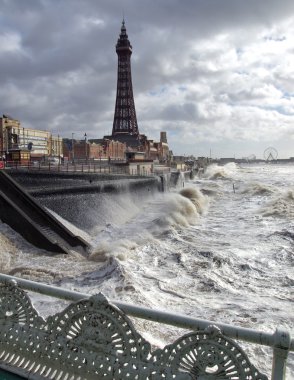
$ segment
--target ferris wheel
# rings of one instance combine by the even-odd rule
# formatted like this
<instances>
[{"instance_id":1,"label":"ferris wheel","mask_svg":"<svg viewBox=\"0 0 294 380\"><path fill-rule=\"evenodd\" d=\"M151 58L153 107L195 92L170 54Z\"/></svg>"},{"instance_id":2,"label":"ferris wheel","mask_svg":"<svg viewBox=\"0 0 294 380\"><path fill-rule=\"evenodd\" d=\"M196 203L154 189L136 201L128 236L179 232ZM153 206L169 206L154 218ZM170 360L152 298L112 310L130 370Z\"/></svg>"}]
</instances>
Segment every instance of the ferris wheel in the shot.
<instances>
[{"instance_id":1,"label":"ferris wheel","mask_svg":"<svg viewBox=\"0 0 294 380\"><path fill-rule=\"evenodd\" d=\"M268 148L264 150L264 159L267 161L272 161L276 160L278 156L278 152L275 148L271 147L268 147Z\"/></svg>"}]
</instances>

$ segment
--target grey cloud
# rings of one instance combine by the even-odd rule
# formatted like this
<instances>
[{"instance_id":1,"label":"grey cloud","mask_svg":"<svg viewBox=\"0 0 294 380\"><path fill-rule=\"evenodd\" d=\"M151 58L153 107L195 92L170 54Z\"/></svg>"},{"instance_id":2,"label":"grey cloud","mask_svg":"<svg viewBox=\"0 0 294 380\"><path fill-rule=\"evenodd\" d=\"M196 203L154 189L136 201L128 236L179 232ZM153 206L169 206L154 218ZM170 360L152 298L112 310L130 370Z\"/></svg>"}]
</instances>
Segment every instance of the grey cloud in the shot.
<instances>
[{"instance_id":1,"label":"grey cloud","mask_svg":"<svg viewBox=\"0 0 294 380\"><path fill-rule=\"evenodd\" d=\"M194 149L188 144L193 134L203 141L219 140L220 145L225 146L221 139L255 139L260 137L268 125L273 126L284 116L270 114L263 103L269 98L265 92L258 92L265 82L277 89L286 89L291 100L291 78L288 65L282 66L276 56L271 69L258 57L248 56L252 45L272 40L283 43L288 39L287 30L275 26L290 18L294 10L294 0L247 0L161 0L125 0L123 5L116 0L24 0L0 0L0 35L13 34L20 37L20 48L0 53L0 112L13 114L25 125L37 128L52 129L66 135L72 131L79 133L86 130L90 137L100 137L111 132L116 86L116 59L115 46L119 33L124 10L128 34L133 47L132 70L135 100L141 130L151 138L158 138L159 129L170 131L173 143L181 149L186 144L187 149ZM157 101L148 97L149 93L165 86L174 88L187 87L176 99L168 92ZM272 95L271 108L287 107L288 116L292 112L293 106ZM263 77L254 71L257 66L268 71L268 77ZM291 132L290 119L283 120ZM222 41L218 36L229 36ZM259 129L253 134L256 124ZM263 124L258 118L265 118Z\"/></svg>"}]
</instances>

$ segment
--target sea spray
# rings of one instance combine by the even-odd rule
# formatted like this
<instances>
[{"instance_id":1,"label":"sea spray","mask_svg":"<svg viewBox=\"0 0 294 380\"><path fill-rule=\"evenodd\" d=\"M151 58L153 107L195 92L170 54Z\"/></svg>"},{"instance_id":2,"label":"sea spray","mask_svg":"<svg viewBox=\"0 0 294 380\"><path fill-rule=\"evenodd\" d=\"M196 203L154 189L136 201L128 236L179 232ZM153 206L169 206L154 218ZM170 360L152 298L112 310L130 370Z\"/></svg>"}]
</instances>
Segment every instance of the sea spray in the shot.
<instances>
[{"instance_id":1,"label":"sea spray","mask_svg":"<svg viewBox=\"0 0 294 380\"><path fill-rule=\"evenodd\" d=\"M197 212L201 215L206 209L207 211L208 201L208 197L202 194L200 190L196 188L189 187L189 188L182 189L179 194L187 198L195 205Z\"/></svg>"},{"instance_id":2,"label":"sea spray","mask_svg":"<svg viewBox=\"0 0 294 380\"><path fill-rule=\"evenodd\" d=\"M157 236L158 233L166 231L166 229L172 226L175 227L188 227L189 225L197 223L200 215L204 210L208 203L205 196L198 191L194 189L183 189L180 193L176 193L168 194L167 195L162 203L158 204L157 213L157 217L151 221L150 229L154 228L154 224L159 229L156 233Z\"/></svg>"},{"instance_id":3,"label":"sea spray","mask_svg":"<svg viewBox=\"0 0 294 380\"><path fill-rule=\"evenodd\" d=\"M105 228L98 231L94 249L90 253L89 259L98 262L104 262L112 256L120 260L126 260L127 258L135 255L136 248L148 243L163 235L172 228L180 228L187 227L192 224L196 223L200 216L207 208L208 202L208 198L195 188L186 188L177 193L172 193L159 196L149 203L148 206L142 208L139 213L124 226L119 226L109 223Z\"/></svg>"},{"instance_id":4,"label":"sea spray","mask_svg":"<svg viewBox=\"0 0 294 380\"><path fill-rule=\"evenodd\" d=\"M115 241L111 240L112 241L101 241L93 250L89 255L89 259L98 262L103 262L107 260L111 257L115 257L121 260L125 260L137 246L136 242L126 239L119 239Z\"/></svg>"},{"instance_id":5,"label":"sea spray","mask_svg":"<svg viewBox=\"0 0 294 380\"><path fill-rule=\"evenodd\" d=\"M11 256L8 249L6 248L7 250L3 252L0 256L0 272L2 273L6 273L9 271L11 264ZM3 239L0 235L0 241L3 241Z\"/></svg>"},{"instance_id":6,"label":"sea spray","mask_svg":"<svg viewBox=\"0 0 294 380\"><path fill-rule=\"evenodd\" d=\"M273 194L276 190L276 188L271 185L259 183L260 182L254 182L246 185L246 186L241 192L242 194L259 195L269 195Z\"/></svg>"},{"instance_id":7,"label":"sea spray","mask_svg":"<svg viewBox=\"0 0 294 380\"><path fill-rule=\"evenodd\" d=\"M228 180L234 178L234 176L237 170L238 170L238 166L234 163L229 163L223 166L219 166L215 164L209 165L206 169L203 175L203 178L212 180L221 179Z\"/></svg>"},{"instance_id":8,"label":"sea spray","mask_svg":"<svg viewBox=\"0 0 294 380\"><path fill-rule=\"evenodd\" d=\"M294 192L293 190L289 190L284 193L281 194L272 200L269 201L265 206L261 208L260 213L265 217L274 216L283 218L287 218L291 220L293 220L294 216Z\"/></svg>"}]
</instances>

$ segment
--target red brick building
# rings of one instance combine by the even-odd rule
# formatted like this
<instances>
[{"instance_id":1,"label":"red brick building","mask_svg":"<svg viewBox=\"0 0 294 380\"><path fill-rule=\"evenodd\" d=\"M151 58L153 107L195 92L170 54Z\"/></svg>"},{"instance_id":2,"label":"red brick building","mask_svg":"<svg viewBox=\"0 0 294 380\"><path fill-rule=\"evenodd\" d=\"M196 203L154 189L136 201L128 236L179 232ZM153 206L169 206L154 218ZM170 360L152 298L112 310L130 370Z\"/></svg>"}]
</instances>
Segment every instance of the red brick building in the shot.
<instances>
[{"instance_id":1,"label":"red brick building","mask_svg":"<svg viewBox=\"0 0 294 380\"><path fill-rule=\"evenodd\" d=\"M79 140L63 139L63 147L64 157L66 157L70 160L78 160L108 158L119 160L125 160L126 144L116 141L103 139L95 139L87 141L85 140Z\"/></svg>"}]
</instances>

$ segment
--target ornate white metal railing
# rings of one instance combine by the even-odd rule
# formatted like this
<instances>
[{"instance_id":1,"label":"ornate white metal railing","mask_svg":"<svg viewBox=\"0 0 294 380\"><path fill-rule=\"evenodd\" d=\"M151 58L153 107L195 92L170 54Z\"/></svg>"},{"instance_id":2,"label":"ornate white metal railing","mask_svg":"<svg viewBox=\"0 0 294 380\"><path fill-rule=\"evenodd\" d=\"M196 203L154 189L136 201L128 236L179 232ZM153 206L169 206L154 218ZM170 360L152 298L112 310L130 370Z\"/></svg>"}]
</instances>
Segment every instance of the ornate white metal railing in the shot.
<instances>
[{"instance_id":1,"label":"ornate white metal railing","mask_svg":"<svg viewBox=\"0 0 294 380\"><path fill-rule=\"evenodd\" d=\"M77 380L82 379L144 379L245 380L264 380L268 378L256 369L242 349L232 338L273 347L272 380L280 380L285 379L287 357L289 351L294 351L294 341L287 332L278 330L274 334L186 317L182 315L153 310L118 302L110 302L101 294L89 297L88 295L34 282L0 274L0 369L31 379ZM135 329L128 315L193 330L162 349L151 351L151 346ZM24 289L59 298L74 301L62 312L44 319L37 313Z\"/></svg>"}]
</instances>

